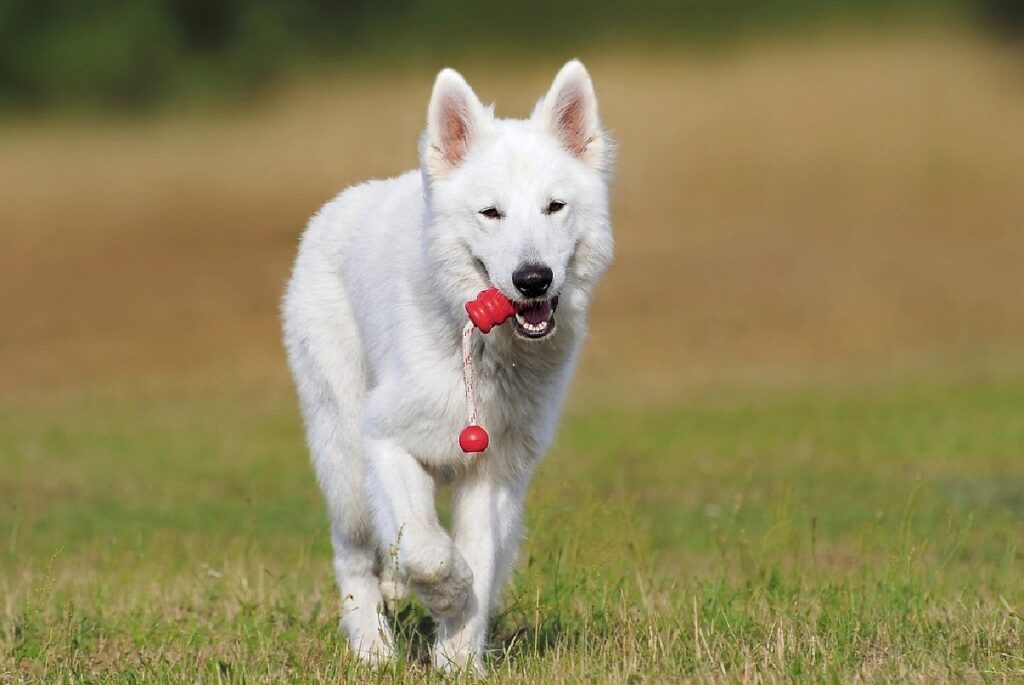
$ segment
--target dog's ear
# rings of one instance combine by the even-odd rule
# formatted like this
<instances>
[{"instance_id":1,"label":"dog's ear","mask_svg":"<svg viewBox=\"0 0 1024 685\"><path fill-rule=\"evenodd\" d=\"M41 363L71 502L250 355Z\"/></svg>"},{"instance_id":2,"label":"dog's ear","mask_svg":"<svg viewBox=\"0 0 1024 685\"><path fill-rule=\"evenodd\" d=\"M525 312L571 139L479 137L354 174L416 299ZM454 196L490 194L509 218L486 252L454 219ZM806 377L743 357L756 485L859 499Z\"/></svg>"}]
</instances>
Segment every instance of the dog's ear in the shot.
<instances>
[{"instance_id":1,"label":"dog's ear","mask_svg":"<svg viewBox=\"0 0 1024 685\"><path fill-rule=\"evenodd\" d=\"M421 147L421 161L429 176L436 177L449 171L463 161L471 145L484 131L492 115L482 105L474 92L461 75L454 70L447 68L438 73L428 108L427 123Z\"/></svg>"},{"instance_id":2,"label":"dog's ear","mask_svg":"<svg viewBox=\"0 0 1024 685\"><path fill-rule=\"evenodd\" d=\"M564 65L556 76L548 92L538 103L532 117L537 124L550 130L568 151L599 171L608 172L611 164L612 145L600 127L596 97L589 74L583 64L577 60L572 60Z\"/></svg>"}]
</instances>

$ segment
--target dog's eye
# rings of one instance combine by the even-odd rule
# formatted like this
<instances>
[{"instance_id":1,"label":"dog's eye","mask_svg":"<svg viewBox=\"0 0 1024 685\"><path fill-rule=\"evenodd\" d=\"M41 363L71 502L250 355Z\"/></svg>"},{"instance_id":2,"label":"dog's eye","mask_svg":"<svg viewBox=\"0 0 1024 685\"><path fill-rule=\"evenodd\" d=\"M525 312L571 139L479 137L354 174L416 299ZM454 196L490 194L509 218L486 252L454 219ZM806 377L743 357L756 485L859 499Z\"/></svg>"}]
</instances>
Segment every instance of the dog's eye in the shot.
<instances>
[{"instance_id":1,"label":"dog's eye","mask_svg":"<svg viewBox=\"0 0 1024 685\"><path fill-rule=\"evenodd\" d=\"M551 214L556 213L562 210L566 205L566 203L558 200L552 200L549 204L546 211L547 214Z\"/></svg>"},{"instance_id":2,"label":"dog's eye","mask_svg":"<svg viewBox=\"0 0 1024 685\"><path fill-rule=\"evenodd\" d=\"M493 207L489 207L479 211L479 213L489 219L499 219L503 216L500 211Z\"/></svg>"}]
</instances>

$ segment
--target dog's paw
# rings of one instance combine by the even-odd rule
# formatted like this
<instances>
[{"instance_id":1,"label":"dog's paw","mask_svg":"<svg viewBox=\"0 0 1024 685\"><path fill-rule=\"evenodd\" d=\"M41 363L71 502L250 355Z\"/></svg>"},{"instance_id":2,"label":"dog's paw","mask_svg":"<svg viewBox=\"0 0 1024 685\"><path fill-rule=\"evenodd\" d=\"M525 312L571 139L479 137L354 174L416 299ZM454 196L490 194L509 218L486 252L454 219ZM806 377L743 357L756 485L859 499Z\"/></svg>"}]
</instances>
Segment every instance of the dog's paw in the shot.
<instances>
[{"instance_id":1,"label":"dog's paw","mask_svg":"<svg viewBox=\"0 0 1024 685\"><path fill-rule=\"evenodd\" d=\"M377 621L370 621L365 625L353 625L351 621L346 622L343 618L341 628L343 633L346 637L352 653L365 663L375 666L383 666L394 661L396 654L393 644L393 637L382 616L378 616ZM379 625L374 626L375 622Z\"/></svg>"},{"instance_id":2,"label":"dog's paw","mask_svg":"<svg viewBox=\"0 0 1024 685\"><path fill-rule=\"evenodd\" d=\"M411 571L409 575L409 584L420 596L433 616L440 618L448 617L462 609L466 602L472 586L473 576L472 571L460 553L451 546L449 555L427 568Z\"/></svg>"},{"instance_id":3,"label":"dog's paw","mask_svg":"<svg viewBox=\"0 0 1024 685\"><path fill-rule=\"evenodd\" d=\"M408 589L406 585L402 580L399 573L392 565L384 569L381 574L379 584L381 594L387 608L390 612L395 612L400 602L405 599L408 593Z\"/></svg>"},{"instance_id":4,"label":"dog's paw","mask_svg":"<svg viewBox=\"0 0 1024 685\"><path fill-rule=\"evenodd\" d=\"M454 673L467 672L479 676L486 675L486 670L483 660L478 652L472 652L457 647L444 641L440 641L433 647L433 659L435 667L439 670L446 673Z\"/></svg>"},{"instance_id":5,"label":"dog's paw","mask_svg":"<svg viewBox=\"0 0 1024 685\"><path fill-rule=\"evenodd\" d=\"M352 651L360 660L369 665L377 667L387 665L393 662L396 656L394 649L384 641L375 641L368 644L364 643L360 643L358 647L350 642L350 647Z\"/></svg>"}]
</instances>

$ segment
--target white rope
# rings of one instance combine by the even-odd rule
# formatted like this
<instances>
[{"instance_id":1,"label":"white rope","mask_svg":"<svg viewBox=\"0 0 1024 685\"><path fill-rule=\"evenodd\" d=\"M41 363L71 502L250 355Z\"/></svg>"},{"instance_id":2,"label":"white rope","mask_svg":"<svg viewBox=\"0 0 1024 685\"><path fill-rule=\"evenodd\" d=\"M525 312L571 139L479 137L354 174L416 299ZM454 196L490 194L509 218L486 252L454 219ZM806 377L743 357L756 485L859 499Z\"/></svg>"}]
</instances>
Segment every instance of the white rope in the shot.
<instances>
[{"instance_id":1,"label":"white rope","mask_svg":"<svg viewBox=\"0 0 1024 685\"><path fill-rule=\"evenodd\" d=\"M475 328L471 321L466 323L462 333L462 367L468 413L468 425L477 425L478 418L476 400L475 378L473 367L472 334Z\"/></svg>"}]
</instances>

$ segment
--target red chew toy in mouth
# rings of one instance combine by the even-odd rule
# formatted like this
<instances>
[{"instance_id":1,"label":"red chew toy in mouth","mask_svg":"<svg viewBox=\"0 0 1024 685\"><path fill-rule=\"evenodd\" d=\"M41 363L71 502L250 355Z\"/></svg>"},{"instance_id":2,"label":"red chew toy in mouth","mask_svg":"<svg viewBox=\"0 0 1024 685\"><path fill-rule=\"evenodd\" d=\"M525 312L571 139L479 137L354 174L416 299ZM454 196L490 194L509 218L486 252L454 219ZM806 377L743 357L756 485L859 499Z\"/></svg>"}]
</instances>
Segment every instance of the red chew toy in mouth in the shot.
<instances>
[{"instance_id":1,"label":"red chew toy in mouth","mask_svg":"<svg viewBox=\"0 0 1024 685\"><path fill-rule=\"evenodd\" d=\"M468 424L460 433L458 442L461 449L466 453L479 453L488 449L489 437L485 429L478 424L471 338L474 327L486 334L495 326L502 324L516 313L515 307L500 291L493 287L479 293L478 297L465 305L470 320L463 329L462 340L462 364L468 414Z\"/></svg>"},{"instance_id":2,"label":"red chew toy in mouth","mask_svg":"<svg viewBox=\"0 0 1024 685\"><path fill-rule=\"evenodd\" d=\"M501 325L514 315L517 333L523 337L536 339L546 337L554 328L554 313L558 303L558 296L545 301L514 304L497 289L492 287L479 293L475 299L466 303L465 307L470 320L464 327L462 337L462 364L468 414L468 424L459 435L459 445L465 453L478 453L486 450L489 440L486 430L477 423L477 415L472 343L471 339L474 327L486 334L495 326Z\"/></svg>"},{"instance_id":3,"label":"red chew toy in mouth","mask_svg":"<svg viewBox=\"0 0 1024 685\"><path fill-rule=\"evenodd\" d=\"M492 287L479 293L476 299L469 302L465 305L466 310L472 323L484 333L488 333L492 327L503 323L516 312L510 300L497 289Z\"/></svg>"}]
</instances>

